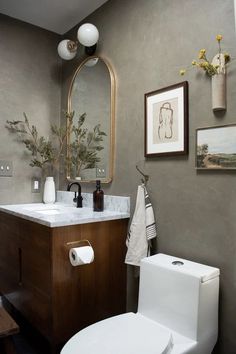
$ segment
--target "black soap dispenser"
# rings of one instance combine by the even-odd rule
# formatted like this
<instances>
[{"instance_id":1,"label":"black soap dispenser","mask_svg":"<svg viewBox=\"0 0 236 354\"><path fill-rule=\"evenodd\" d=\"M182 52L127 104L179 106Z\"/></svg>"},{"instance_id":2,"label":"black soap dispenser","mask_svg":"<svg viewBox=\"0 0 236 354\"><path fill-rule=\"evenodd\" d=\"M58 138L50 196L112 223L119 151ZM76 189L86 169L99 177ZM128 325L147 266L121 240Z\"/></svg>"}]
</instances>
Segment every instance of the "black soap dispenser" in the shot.
<instances>
[{"instance_id":1,"label":"black soap dispenser","mask_svg":"<svg viewBox=\"0 0 236 354\"><path fill-rule=\"evenodd\" d=\"M104 193L102 189L101 191L101 182L102 181L98 180L96 182L96 189L93 193L93 210L99 212L103 211L104 209Z\"/></svg>"}]
</instances>

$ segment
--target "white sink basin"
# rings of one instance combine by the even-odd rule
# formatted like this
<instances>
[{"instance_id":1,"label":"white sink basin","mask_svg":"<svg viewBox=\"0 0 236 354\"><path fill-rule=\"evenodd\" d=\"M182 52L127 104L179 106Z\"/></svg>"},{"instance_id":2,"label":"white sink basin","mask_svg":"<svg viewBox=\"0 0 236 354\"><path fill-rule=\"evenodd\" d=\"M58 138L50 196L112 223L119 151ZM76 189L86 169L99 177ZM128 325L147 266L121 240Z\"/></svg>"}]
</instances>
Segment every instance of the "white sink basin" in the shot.
<instances>
[{"instance_id":1,"label":"white sink basin","mask_svg":"<svg viewBox=\"0 0 236 354\"><path fill-rule=\"evenodd\" d=\"M68 205L62 205L54 204L50 205L46 204L36 204L34 205L26 205L28 206L24 208L25 211L38 213L44 215L52 215L78 213L88 213L90 210L90 208L76 208L76 206Z\"/></svg>"},{"instance_id":2,"label":"white sink basin","mask_svg":"<svg viewBox=\"0 0 236 354\"><path fill-rule=\"evenodd\" d=\"M34 210L35 212L46 215L54 215L59 214L63 212L63 213L65 212L60 209L46 209L44 210Z\"/></svg>"},{"instance_id":3,"label":"white sink basin","mask_svg":"<svg viewBox=\"0 0 236 354\"><path fill-rule=\"evenodd\" d=\"M24 210L32 212L35 212L48 215L52 215L61 213L70 212L71 212L71 208L72 210L76 207L70 206L66 207L60 205L60 206L52 204L53 205L43 204L37 204L35 205L30 205L24 208Z\"/></svg>"}]
</instances>

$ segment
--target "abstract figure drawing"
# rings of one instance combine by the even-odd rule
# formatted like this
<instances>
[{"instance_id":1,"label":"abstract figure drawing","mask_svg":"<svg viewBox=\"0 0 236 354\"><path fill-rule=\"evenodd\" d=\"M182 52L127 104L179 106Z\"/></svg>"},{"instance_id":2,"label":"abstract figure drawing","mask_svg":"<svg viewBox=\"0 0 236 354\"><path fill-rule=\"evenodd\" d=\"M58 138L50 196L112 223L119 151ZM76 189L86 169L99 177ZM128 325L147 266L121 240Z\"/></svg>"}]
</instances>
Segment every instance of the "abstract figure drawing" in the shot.
<instances>
[{"instance_id":1,"label":"abstract figure drawing","mask_svg":"<svg viewBox=\"0 0 236 354\"><path fill-rule=\"evenodd\" d=\"M160 109L159 116L158 135L160 140L171 139L173 136L173 110L170 102L164 102Z\"/></svg>"}]
</instances>

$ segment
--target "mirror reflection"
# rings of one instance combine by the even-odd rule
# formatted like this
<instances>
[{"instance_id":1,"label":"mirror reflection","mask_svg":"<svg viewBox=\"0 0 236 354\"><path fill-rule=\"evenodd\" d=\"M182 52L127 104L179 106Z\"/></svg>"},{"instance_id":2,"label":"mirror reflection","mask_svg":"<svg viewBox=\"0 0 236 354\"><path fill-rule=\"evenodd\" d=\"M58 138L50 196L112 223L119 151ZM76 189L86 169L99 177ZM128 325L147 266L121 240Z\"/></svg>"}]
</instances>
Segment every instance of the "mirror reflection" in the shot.
<instances>
[{"instance_id":1,"label":"mirror reflection","mask_svg":"<svg viewBox=\"0 0 236 354\"><path fill-rule=\"evenodd\" d=\"M114 115L115 93L115 83L113 70L108 62L99 56L90 57L83 61L77 69L72 79L68 96L68 107L67 128L68 132L67 149L68 164L67 169L67 175L69 180L93 181L99 178L103 183L112 181L113 171L114 137Z\"/></svg>"}]
</instances>

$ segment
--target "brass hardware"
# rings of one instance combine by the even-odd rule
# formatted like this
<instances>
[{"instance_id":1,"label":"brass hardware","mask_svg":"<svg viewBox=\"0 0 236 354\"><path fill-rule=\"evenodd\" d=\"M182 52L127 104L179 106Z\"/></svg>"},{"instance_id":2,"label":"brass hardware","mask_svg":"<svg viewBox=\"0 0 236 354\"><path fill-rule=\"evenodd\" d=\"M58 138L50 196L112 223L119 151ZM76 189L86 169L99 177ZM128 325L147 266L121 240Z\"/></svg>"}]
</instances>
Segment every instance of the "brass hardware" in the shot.
<instances>
[{"instance_id":1,"label":"brass hardware","mask_svg":"<svg viewBox=\"0 0 236 354\"><path fill-rule=\"evenodd\" d=\"M78 47L78 41L73 41L71 40L67 42L67 49L71 52L76 52Z\"/></svg>"},{"instance_id":2,"label":"brass hardware","mask_svg":"<svg viewBox=\"0 0 236 354\"><path fill-rule=\"evenodd\" d=\"M109 183L112 181L114 173L115 146L115 118L116 108L115 110L116 104L116 78L115 73L111 65L107 59L98 55L94 55L84 59L79 65L76 70L72 78L69 89L68 93L67 102L67 110L70 116L72 112L72 91L74 82L77 76L83 67L86 63L88 61L92 59L97 58L103 62L106 66L108 70L110 77L110 136L110 140L109 147L110 151L109 158L109 174L106 179L102 180L102 183ZM68 148L68 144L70 143L70 134L68 129L70 122L67 116L67 160L70 161L71 154ZM70 172L69 164L67 164L67 180L72 181L74 180L71 175L71 170ZM97 179L96 177L94 180L87 179L80 182L86 183L90 183Z\"/></svg>"},{"instance_id":3,"label":"brass hardware","mask_svg":"<svg viewBox=\"0 0 236 354\"><path fill-rule=\"evenodd\" d=\"M85 239L84 240L80 240L69 242L66 243L66 246L71 246L76 244L80 245L78 244L83 243L85 242L91 247L92 247L90 242L88 241L90 240Z\"/></svg>"}]
</instances>

